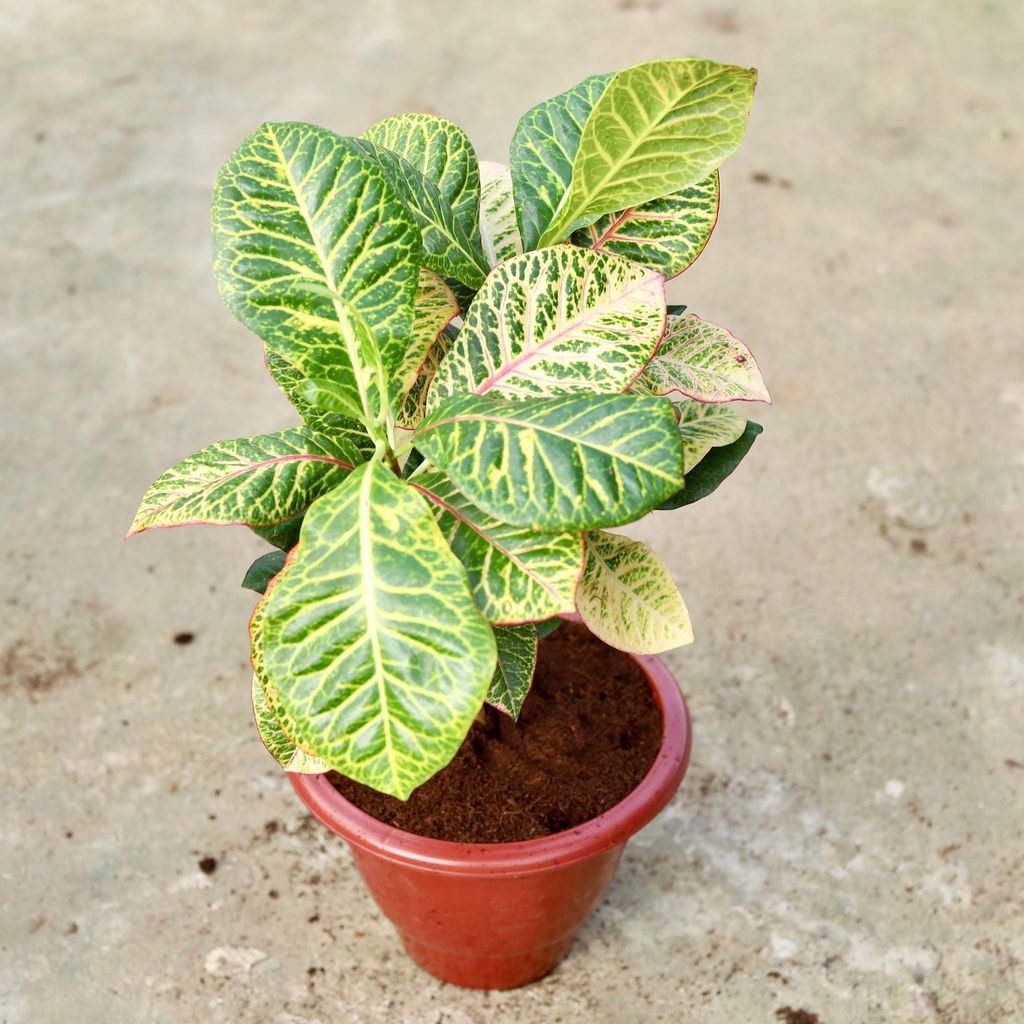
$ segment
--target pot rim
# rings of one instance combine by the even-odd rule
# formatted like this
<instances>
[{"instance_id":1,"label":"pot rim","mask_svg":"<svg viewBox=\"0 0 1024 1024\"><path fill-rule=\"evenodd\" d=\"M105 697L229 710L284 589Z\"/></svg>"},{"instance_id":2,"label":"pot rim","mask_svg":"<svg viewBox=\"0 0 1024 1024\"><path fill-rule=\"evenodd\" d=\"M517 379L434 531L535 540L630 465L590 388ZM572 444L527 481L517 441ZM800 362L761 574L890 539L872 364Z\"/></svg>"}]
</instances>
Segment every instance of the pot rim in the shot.
<instances>
[{"instance_id":1,"label":"pot rim","mask_svg":"<svg viewBox=\"0 0 1024 1024\"><path fill-rule=\"evenodd\" d=\"M619 846L651 821L668 804L680 786L688 765L692 743L689 710L673 675L657 656L630 654L644 671L663 717L662 742L658 754L644 778L623 800L598 816L574 828L550 835L512 843L471 844L425 837L383 823L346 800L323 775L288 774L298 797L321 823L355 847L391 861L430 872L466 876L485 876L499 874L525 874L570 865Z\"/></svg>"}]
</instances>

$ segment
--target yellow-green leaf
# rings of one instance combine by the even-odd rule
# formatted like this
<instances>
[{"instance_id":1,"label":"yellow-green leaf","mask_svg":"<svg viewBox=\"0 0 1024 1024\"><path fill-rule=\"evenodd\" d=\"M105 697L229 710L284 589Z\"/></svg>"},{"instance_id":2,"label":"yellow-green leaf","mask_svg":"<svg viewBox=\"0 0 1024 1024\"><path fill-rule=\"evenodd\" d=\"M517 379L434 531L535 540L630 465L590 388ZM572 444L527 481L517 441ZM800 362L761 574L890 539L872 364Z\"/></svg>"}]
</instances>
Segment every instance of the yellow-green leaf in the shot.
<instances>
[{"instance_id":1,"label":"yellow-green leaf","mask_svg":"<svg viewBox=\"0 0 1024 1024\"><path fill-rule=\"evenodd\" d=\"M432 180L397 153L364 139L355 140L365 154L378 163L389 184L410 212L421 231L423 244L423 264L440 275L475 289L481 284L489 268L481 250L478 224L475 219L469 222L457 218L455 211L443 197Z\"/></svg>"},{"instance_id":2,"label":"yellow-green leaf","mask_svg":"<svg viewBox=\"0 0 1024 1024\"><path fill-rule=\"evenodd\" d=\"M580 134L573 160L570 183L550 223L546 225L537 245L552 245L601 216L669 195L704 178L736 150L744 134L756 79L756 71L697 59L651 61L616 73L593 105Z\"/></svg>"},{"instance_id":3,"label":"yellow-green leaf","mask_svg":"<svg viewBox=\"0 0 1024 1024\"><path fill-rule=\"evenodd\" d=\"M286 771L308 774L319 774L330 770L326 764L301 749L295 739L295 726L283 711L275 692L267 677L264 655L264 612L267 600L265 595L256 605L249 623L251 664L253 668L252 694L253 712L260 738L268 751ZM272 588L280 577L280 573L268 586Z\"/></svg>"},{"instance_id":4,"label":"yellow-green leaf","mask_svg":"<svg viewBox=\"0 0 1024 1024\"><path fill-rule=\"evenodd\" d=\"M297 411L304 424L316 433L337 440L357 453L359 463L367 460L375 453L376 445L369 436L363 423L359 420L323 410L312 404L304 397L307 379L300 371L274 352L265 348L265 363L272 378Z\"/></svg>"},{"instance_id":5,"label":"yellow-green leaf","mask_svg":"<svg viewBox=\"0 0 1024 1024\"><path fill-rule=\"evenodd\" d=\"M254 672L252 682L252 701L254 717L261 740L268 751L286 771L302 774L321 774L330 770L325 762L302 751L284 729L274 712L258 675Z\"/></svg>"},{"instance_id":6,"label":"yellow-green leaf","mask_svg":"<svg viewBox=\"0 0 1024 1024\"><path fill-rule=\"evenodd\" d=\"M577 608L584 622L595 635L613 647L634 653L653 654L691 643L693 638L688 612L667 568L646 545L619 535L603 532L588 532L586 536L586 566L577 594Z\"/></svg>"},{"instance_id":7,"label":"yellow-green leaf","mask_svg":"<svg viewBox=\"0 0 1024 1024\"><path fill-rule=\"evenodd\" d=\"M481 194L481 184L476 155L468 137L462 129L447 119L430 114L404 113L383 119L367 129L363 137L375 144L399 155L433 184L442 199L452 210L457 221L470 239L479 244L477 220Z\"/></svg>"},{"instance_id":8,"label":"yellow-green leaf","mask_svg":"<svg viewBox=\"0 0 1024 1024\"><path fill-rule=\"evenodd\" d=\"M422 362L396 416L398 426L413 431L427 414L427 405L431 385L438 370L453 343L453 337L446 331L442 331L427 350Z\"/></svg>"}]
</instances>

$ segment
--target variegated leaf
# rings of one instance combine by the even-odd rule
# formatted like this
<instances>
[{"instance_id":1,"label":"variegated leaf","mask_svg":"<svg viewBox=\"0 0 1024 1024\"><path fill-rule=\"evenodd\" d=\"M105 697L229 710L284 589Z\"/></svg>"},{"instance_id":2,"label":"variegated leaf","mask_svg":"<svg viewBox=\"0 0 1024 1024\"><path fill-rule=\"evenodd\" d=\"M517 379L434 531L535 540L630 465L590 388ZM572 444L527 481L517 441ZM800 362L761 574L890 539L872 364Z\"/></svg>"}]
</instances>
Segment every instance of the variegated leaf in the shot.
<instances>
[{"instance_id":1,"label":"variegated leaf","mask_svg":"<svg viewBox=\"0 0 1024 1024\"><path fill-rule=\"evenodd\" d=\"M304 397L307 379L300 371L274 352L264 349L265 363L272 378L299 414L304 424L318 434L337 439L357 453L359 462L366 461L374 454L376 447L361 421L317 408Z\"/></svg>"},{"instance_id":2,"label":"variegated leaf","mask_svg":"<svg viewBox=\"0 0 1024 1024\"><path fill-rule=\"evenodd\" d=\"M527 111L518 121L509 152L509 166L520 238L524 252L537 248L544 230L552 220L568 189L572 176L572 166L587 119L613 75L592 76Z\"/></svg>"},{"instance_id":3,"label":"variegated leaf","mask_svg":"<svg viewBox=\"0 0 1024 1024\"><path fill-rule=\"evenodd\" d=\"M535 106L521 118L512 139L510 150L510 170L520 235L524 251L536 249L544 230L554 217L569 188L574 162L583 128L593 108L613 76L609 73L589 77L565 92Z\"/></svg>"},{"instance_id":4,"label":"variegated leaf","mask_svg":"<svg viewBox=\"0 0 1024 1024\"><path fill-rule=\"evenodd\" d=\"M728 331L689 312L680 316L669 316L664 338L655 356L645 368L638 384L638 391L658 395L681 395L703 403L727 403L739 401L772 402L755 359L747 346Z\"/></svg>"},{"instance_id":5,"label":"variegated leaf","mask_svg":"<svg viewBox=\"0 0 1024 1024\"><path fill-rule=\"evenodd\" d=\"M480 163L481 187L480 220L480 231L485 258L492 267L523 252L523 248L517 223L510 169L503 164L484 161Z\"/></svg>"},{"instance_id":6,"label":"variegated leaf","mask_svg":"<svg viewBox=\"0 0 1024 1024\"><path fill-rule=\"evenodd\" d=\"M667 400L635 395L573 395L517 401L463 394L446 399L418 429L414 443L478 508L505 522L541 530L587 529L629 523L677 491L683 469L678 430L671 405Z\"/></svg>"},{"instance_id":7,"label":"variegated leaf","mask_svg":"<svg viewBox=\"0 0 1024 1024\"><path fill-rule=\"evenodd\" d=\"M697 259L710 237L718 217L719 201L719 178L717 170L705 179L670 195L602 217L588 226L574 232L571 239L574 244L613 253L655 270L669 279L681 273Z\"/></svg>"},{"instance_id":8,"label":"variegated leaf","mask_svg":"<svg viewBox=\"0 0 1024 1024\"><path fill-rule=\"evenodd\" d=\"M392 378L392 393L398 403L402 403L421 373L430 351L435 344L440 334L459 313L458 303L452 291L439 276L430 271L423 269L420 274L420 280L414 310L415 315L411 336L402 362Z\"/></svg>"},{"instance_id":9,"label":"variegated leaf","mask_svg":"<svg viewBox=\"0 0 1024 1024\"><path fill-rule=\"evenodd\" d=\"M436 188L441 198L453 211L456 219L470 239L479 244L478 214L481 196L481 177L475 152L465 132L451 121L431 114L405 113L383 119L367 129L363 137L375 144L396 153L427 178Z\"/></svg>"},{"instance_id":10,"label":"variegated leaf","mask_svg":"<svg viewBox=\"0 0 1024 1024\"><path fill-rule=\"evenodd\" d=\"M532 683L537 661L538 639L536 628L531 624L526 625L495 627L494 632L497 651L497 664L486 698L488 703L517 720Z\"/></svg>"},{"instance_id":11,"label":"variegated leaf","mask_svg":"<svg viewBox=\"0 0 1024 1024\"><path fill-rule=\"evenodd\" d=\"M295 726L284 713L274 690L267 677L264 655L264 610L267 602L265 596L256 605L249 624L250 642L250 658L253 669L252 695L253 711L260 738L268 751L286 771L304 774L320 774L330 770L325 763L301 749L296 742L294 732Z\"/></svg>"},{"instance_id":12,"label":"variegated leaf","mask_svg":"<svg viewBox=\"0 0 1024 1024\"><path fill-rule=\"evenodd\" d=\"M330 770L325 762L302 751L285 731L274 713L258 676L254 672L252 682L252 701L254 717L261 740L268 751L286 771L301 774L321 774Z\"/></svg>"},{"instance_id":13,"label":"variegated leaf","mask_svg":"<svg viewBox=\"0 0 1024 1024\"><path fill-rule=\"evenodd\" d=\"M537 243L540 247L557 243L601 216L667 196L706 177L736 150L744 134L756 79L756 71L697 59L651 61L616 73L595 103L582 129L573 161L569 187Z\"/></svg>"},{"instance_id":14,"label":"variegated leaf","mask_svg":"<svg viewBox=\"0 0 1024 1024\"><path fill-rule=\"evenodd\" d=\"M547 396L577 392L617 393L626 390L654 354L665 326L664 279L658 274L616 256L568 246L533 252L505 261L492 272L467 313L463 327L432 382L426 408L433 410L444 398L460 392L497 393L509 397Z\"/></svg>"},{"instance_id":15,"label":"variegated leaf","mask_svg":"<svg viewBox=\"0 0 1024 1024\"><path fill-rule=\"evenodd\" d=\"M649 547L619 535L603 532L588 532L586 536L586 566L577 594L577 608L584 622L593 633L611 646L634 653L653 654L691 643L693 636L688 612L667 568Z\"/></svg>"},{"instance_id":16,"label":"variegated leaf","mask_svg":"<svg viewBox=\"0 0 1024 1024\"><path fill-rule=\"evenodd\" d=\"M253 437L219 442L199 451L162 474L145 493L128 535L152 528L201 523L222 524L274 525L303 512L311 502L340 484L359 459L350 447L340 442L301 428Z\"/></svg>"},{"instance_id":17,"label":"variegated leaf","mask_svg":"<svg viewBox=\"0 0 1024 1024\"><path fill-rule=\"evenodd\" d=\"M413 430L427 414L427 406L431 385L438 369L443 362L454 341L453 336L447 331L442 331L428 350L421 364L396 417L397 423L405 429Z\"/></svg>"},{"instance_id":18,"label":"variegated leaf","mask_svg":"<svg viewBox=\"0 0 1024 1024\"><path fill-rule=\"evenodd\" d=\"M515 623L542 620L574 609L574 597L583 562L582 538L579 532L540 533L525 527L509 525L477 509L442 473L431 472L415 478L409 482L433 504L441 529L453 551L465 567L477 606L492 623Z\"/></svg>"},{"instance_id":19,"label":"variegated leaf","mask_svg":"<svg viewBox=\"0 0 1024 1024\"><path fill-rule=\"evenodd\" d=\"M266 124L248 138L227 162L218 176L213 203L214 267L221 294L229 309L276 353L307 377L333 381L361 405L362 386L356 379L366 362L359 349L353 317L363 321L374 337L388 372L400 363L410 329L422 244L417 226L360 141L343 138L316 126L296 123Z\"/></svg>"},{"instance_id":20,"label":"variegated leaf","mask_svg":"<svg viewBox=\"0 0 1024 1024\"><path fill-rule=\"evenodd\" d=\"M679 421L679 433L683 443L683 473L690 473L712 448L729 445L742 436L747 422L743 415L727 405L702 403L691 400L684 400L676 405Z\"/></svg>"},{"instance_id":21,"label":"variegated leaf","mask_svg":"<svg viewBox=\"0 0 1024 1024\"><path fill-rule=\"evenodd\" d=\"M485 697L496 664L493 633L473 601L462 566L449 549L425 500L378 462L356 468L343 485L312 506L306 516L299 545L288 567L269 592L265 615L265 655L269 679L303 746L337 771L401 799L448 763L459 747Z\"/></svg>"},{"instance_id":22,"label":"variegated leaf","mask_svg":"<svg viewBox=\"0 0 1024 1024\"><path fill-rule=\"evenodd\" d=\"M658 506L659 510L671 510L690 504L711 494L734 471L750 449L755 439L762 431L762 427L754 421L748 421L742 435L731 444L711 449L684 478L683 487L674 495Z\"/></svg>"},{"instance_id":23,"label":"variegated leaf","mask_svg":"<svg viewBox=\"0 0 1024 1024\"><path fill-rule=\"evenodd\" d=\"M421 231L423 244L423 264L443 277L454 279L474 289L480 286L489 268L481 250L478 224L475 217L470 224L457 219L454 210L442 196L433 182L400 155L366 140L353 140L366 156L377 162L389 184L408 209Z\"/></svg>"}]
</instances>

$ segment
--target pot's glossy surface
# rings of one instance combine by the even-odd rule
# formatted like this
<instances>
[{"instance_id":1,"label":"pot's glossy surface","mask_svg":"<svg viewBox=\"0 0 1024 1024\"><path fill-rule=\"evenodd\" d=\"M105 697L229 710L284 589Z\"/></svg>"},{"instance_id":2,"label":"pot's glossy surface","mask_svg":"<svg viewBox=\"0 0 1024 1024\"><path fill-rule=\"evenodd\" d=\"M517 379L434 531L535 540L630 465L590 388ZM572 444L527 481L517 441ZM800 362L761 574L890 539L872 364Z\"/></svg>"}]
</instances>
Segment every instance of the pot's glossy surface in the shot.
<instances>
[{"instance_id":1,"label":"pot's glossy surface","mask_svg":"<svg viewBox=\"0 0 1024 1024\"><path fill-rule=\"evenodd\" d=\"M607 890L628 839L648 823L667 805L681 784L688 763L692 736L687 708L673 677L657 657L638 657L663 715L663 742L657 757L644 779L624 800L593 820L556 835L515 843L474 845L435 840L395 829L360 811L341 796L324 776L292 774L290 781L301 799L319 820L351 845L356 863L379 906L396 927L409 954L423 968L446 982L473 988L513 988L544 977L566 955L580 927Z\"/></svg>"}]
</instances>

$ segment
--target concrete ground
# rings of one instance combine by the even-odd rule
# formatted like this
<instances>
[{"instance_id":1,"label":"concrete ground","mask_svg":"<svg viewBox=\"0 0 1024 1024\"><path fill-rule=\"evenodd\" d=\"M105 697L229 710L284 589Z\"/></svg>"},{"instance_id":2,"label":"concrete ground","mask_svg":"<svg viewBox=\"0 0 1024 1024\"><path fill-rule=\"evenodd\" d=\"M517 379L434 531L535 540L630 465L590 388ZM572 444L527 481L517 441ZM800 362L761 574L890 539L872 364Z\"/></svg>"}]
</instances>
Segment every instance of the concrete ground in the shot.
<instances>
[{"instance_id":1,"label":"concrete ground","mask_svg":"<svg viewBox=\"0 0 1024 1024\"><path fill-rule=\"evenodd\" d=\"M880 1022L1024 1022L1024 634L1022 627L1024 167L1020 56L1024 11L1018 3L603 0L599 2L425 3L3 0L0 9L3 435L0 720L5 778L0 844L0 1022L7 1024L235 1023L542 1024L555 1021L852 1024ZM262 119L307 119L353 135L374 119L406 108L442 112L467 128L482 156L501 159L519 113L589 74L660 56L698 54L762 70L747 144L723 171L724 208L714 240L672 293L751 343L777 399L750 459L713 499L635 528L669 560L688 598L698 642L667 657L691 701L697 738L690 776L670 810L632 842L614 888L561 969L534 988L490 995L444 987L411 966L355 876L346 850L304 813L250 726L245 624L253 598L237 582L262 545L243 529L198 528L120 539L148 482L177 459L214 440L288 426L289 410L263 372L257 345L220 305L209 264L208 201L218 164Z\"/></svg>"}]
</instances>

